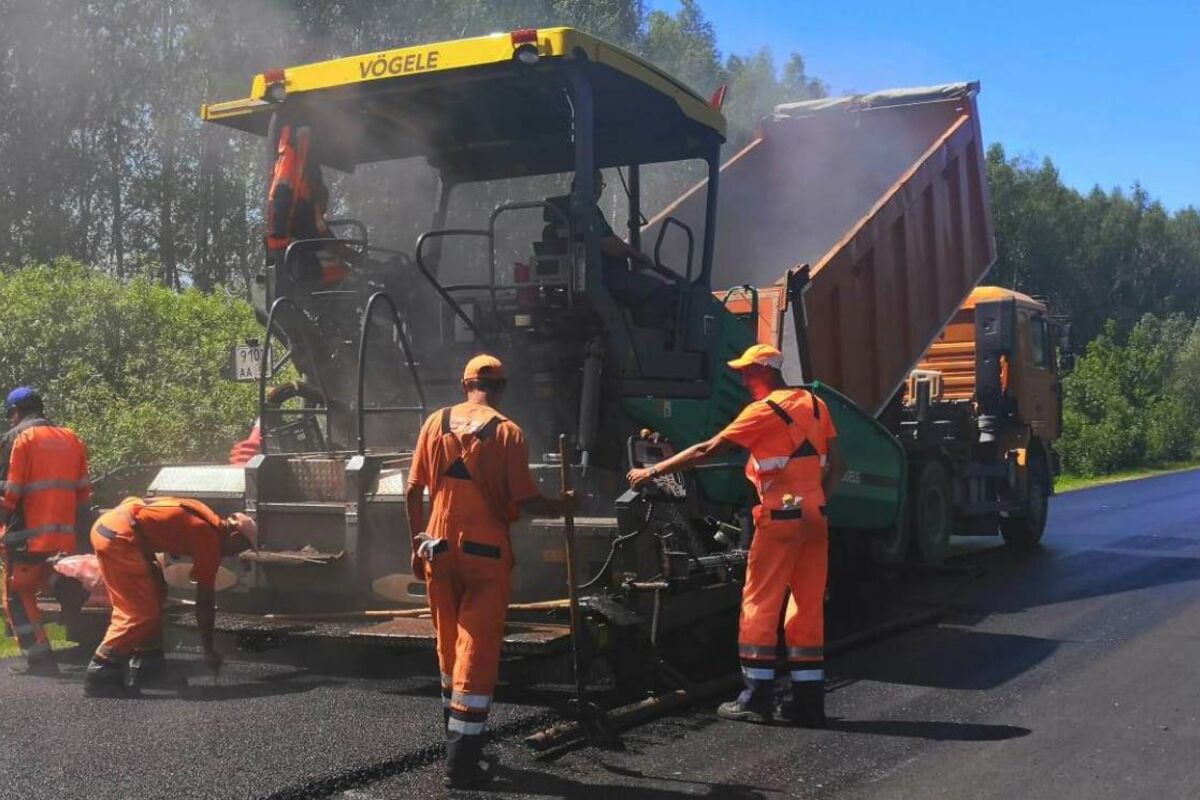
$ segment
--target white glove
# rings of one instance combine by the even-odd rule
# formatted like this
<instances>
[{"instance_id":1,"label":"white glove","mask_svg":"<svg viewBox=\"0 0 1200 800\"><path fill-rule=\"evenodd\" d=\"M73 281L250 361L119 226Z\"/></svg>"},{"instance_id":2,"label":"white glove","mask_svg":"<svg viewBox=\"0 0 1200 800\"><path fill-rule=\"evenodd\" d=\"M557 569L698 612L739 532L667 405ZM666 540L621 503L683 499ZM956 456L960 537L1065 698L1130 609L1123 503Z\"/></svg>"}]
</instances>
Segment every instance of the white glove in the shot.
<instances>
[{"instance_id":1,"label":"white glove","mask_svg":"<svg viewBox=\"0 0 1200 800\"><path fill-rule=\"evenodd\" d=\"M448 548L448 542L444 539L435 539L426 532L423 531L414 538L417 543L416 555L431 563L436 556Z\"/></svg>"}]
</instances>

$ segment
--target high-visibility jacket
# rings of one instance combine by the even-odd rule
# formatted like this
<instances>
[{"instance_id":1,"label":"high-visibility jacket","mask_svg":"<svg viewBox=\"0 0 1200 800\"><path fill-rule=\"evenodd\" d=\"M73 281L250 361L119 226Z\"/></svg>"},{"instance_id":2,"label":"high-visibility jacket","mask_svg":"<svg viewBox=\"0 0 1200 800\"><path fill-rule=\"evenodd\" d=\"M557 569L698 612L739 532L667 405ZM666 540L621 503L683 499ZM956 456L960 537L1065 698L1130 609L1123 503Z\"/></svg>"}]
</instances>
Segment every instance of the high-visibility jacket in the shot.
<instances>
[{"instance_id":1,"label":"high-visibility jacket","mask_svg":"<svg viewBox=\"0 0 1200 800\"><path fill-rule=\"evenodd\" d=\"M76 549L76 519L78 507L88 501L91 495L86 448L72 430L52 425L46 420L36 420L13 438L3 485L2 504L7 518L1 543L9 550L48 555L60 552L73 553Z\"/></svg>"},{"instance_id":2,"label":"high-visibility jacket","mask_svg":"<svg viewBox=\"0 0 1200 800\"><path fill-rule=\"evenodd\" d=\"M751 451L744 472L758 492L762 508L775 512L784 511L783 518L790 509L800 515L802 505L814 510L825 505L822 476L827 460L829 442L836 434L828 409L822 400L806 389L788 388L774 391L762 400L750 404L721 434L722 438L735 442Z\"/></svg>"},{"instance_id":3,"label":"high-visibility jacket","mask_svg":"<svg viewBox=\"0 0 1200 800\"><path fill-rule=\"evenodd\" d=\"M295 215L302 201L312 202L307 170L307 163L311 140L309 128L284 125L280 132L277 153L268 200L267 246L269 250L284 250L295 238L296 220Z\"/></svg>"},{"instance_id":4,"label":"high-visibility jacket","mask_svg":"<svg viewBox=\"0 0 1200 800\"><path fill-rule=\"evenodd\" d=\"M286 125L281 128L268 201L267 248L281 260L289 244L299 239L324 239L334 237L325 219L325 208L315 199L314 182L320 183L319 166L310 162L311 132L308 127ZM334 255L317 251L303 253L298 266L307 276L324 284L335 283L345 278L349 271L345 262Z\"/></svg>"},{"instance_id":5,"label":"high-visibility jacket","mask_svg":"<svg viewBox=\"0 0 1200 800\"><path fill-rule=\"evenodd\" d=\"M108 541L122 540L135 546L153 562L153 552L192 558L191 580L210 589L214 584L222 557L222 545L232 531L227 521L202 502L193 499L169 497L145 498L130 497L100 517L93 528L93 540L98 537Z\"/></svg>"}]
</instances>

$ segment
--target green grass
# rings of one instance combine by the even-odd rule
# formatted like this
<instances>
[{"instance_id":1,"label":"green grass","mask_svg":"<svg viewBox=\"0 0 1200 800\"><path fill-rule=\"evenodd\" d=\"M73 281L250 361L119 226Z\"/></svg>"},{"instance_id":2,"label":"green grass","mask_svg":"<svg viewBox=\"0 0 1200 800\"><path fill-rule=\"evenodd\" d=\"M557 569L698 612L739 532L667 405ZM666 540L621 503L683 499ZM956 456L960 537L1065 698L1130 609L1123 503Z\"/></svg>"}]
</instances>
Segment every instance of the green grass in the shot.
<instances>
[{"instance_id":1,"label":"green grass","mask_svg":"<svg viewBox=\"0 0 1200 800\"><path fill-rule=\"evenodd\" d=\"M1062 475L1055 478L1055 492L1062 493L1102 485L1127 481L1200 468L1200 460L1174 462L1154 467L1150 467L1121 471L1107 475L1095 476Z\"/></svg>"},{"instance_id":2,"label":"green grass","mask_svg":"<svg viewBox=\"0 0 1200 800\"><path fill-rule=\"evenodd\" d=\"M50 640L53 649L59 650L72 647L75 643L67 639L65 628L57 623L51 623L46 625L47 634ZM0 658L8 658L20 655L20 651L15 641L11 638L3 637L0 641ZM0 620L0 628L2 628L2 620Z\"/></svg>"}]
</instances>

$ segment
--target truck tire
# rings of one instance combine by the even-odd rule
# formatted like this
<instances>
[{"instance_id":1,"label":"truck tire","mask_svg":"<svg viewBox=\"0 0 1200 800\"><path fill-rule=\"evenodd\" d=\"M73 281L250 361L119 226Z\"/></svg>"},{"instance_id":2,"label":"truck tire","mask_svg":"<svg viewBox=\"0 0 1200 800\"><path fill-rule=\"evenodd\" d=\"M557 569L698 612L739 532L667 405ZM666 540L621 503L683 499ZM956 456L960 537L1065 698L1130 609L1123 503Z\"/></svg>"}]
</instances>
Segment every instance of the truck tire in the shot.
<instances>
[{"instance_id":1,"label":"truck tire","mask_svg":"<svg viewBox=\"0 0 1200 800\"><path fill-rule=\"evenodd\" d=\"M1044 460L1040 455L1031 455L1027 478L1028 487L1026 513L1020 517L1000 518L1000 528L1001 534L1007 546L1014 551L1029 551L1037 548L1043 535L1047 517L1049 496L1051 488L1049 472Z\"/></svg>"},{"instance_id":2,"label":"truck tire","mask_svg":"<svg viewBox=\"0 0 1200 800\"><path fill-rule=\"evenodd\" d=\"M945 469L939 462L934 461L923 464L913 484L910 499L910 513L911 535L920 562L927 565L940 565L944 560L949 548L949 538L953 528L954 512L950 481Z\"/></svg>"}]
</instances>

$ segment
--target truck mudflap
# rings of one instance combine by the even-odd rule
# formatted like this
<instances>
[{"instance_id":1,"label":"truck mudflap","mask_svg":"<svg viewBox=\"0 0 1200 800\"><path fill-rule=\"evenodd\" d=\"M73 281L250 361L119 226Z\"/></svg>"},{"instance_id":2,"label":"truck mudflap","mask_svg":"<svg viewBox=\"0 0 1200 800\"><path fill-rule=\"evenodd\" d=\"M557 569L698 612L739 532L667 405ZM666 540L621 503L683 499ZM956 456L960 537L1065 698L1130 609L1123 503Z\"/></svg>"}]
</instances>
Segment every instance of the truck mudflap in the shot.
<instances>
[{"instance_id":1,"label":"truck mudflap","mask_svg":"<svg viewBox=\"0 0 1200 800\"><path fill-rule=\"evenodd\" d=\"M880 530L890 529L899 522L903 513L907 482L907 461L902 445L885 427L858 407L854 402L828 385L817 381L807 386L826 403L833 417L843 455L847 463L846 475L828 502L829 527L837 529Z\"/></svg>"}]
</instances>

